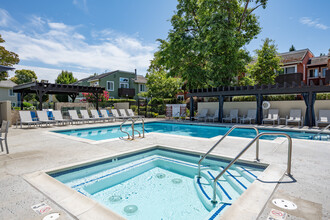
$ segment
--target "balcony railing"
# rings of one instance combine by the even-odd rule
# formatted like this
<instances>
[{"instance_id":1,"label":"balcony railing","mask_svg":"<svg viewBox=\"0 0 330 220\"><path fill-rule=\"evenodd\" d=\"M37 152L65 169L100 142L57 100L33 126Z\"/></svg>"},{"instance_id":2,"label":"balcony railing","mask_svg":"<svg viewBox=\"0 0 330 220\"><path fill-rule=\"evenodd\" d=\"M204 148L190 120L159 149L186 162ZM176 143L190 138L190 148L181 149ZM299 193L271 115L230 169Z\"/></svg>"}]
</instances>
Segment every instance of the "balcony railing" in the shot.
<instances>
[{"instance_id":1,"label":"balcony railing","mask_svg":"<svg viewBox=\"0 0 330 220\"><path fill-rule=\"evenodd\" d=\"M133 88L118 88L118 96L121 97L129 97L131 98L135 96L135 89Z\"/></svg>"},{"instance_id":2,"label":"balcony railing","mask_svg":"<svg viewBox=\"0 0 330 220\"><path fill-rule=\"evenodd\" d=\"M283 84L285 82L291 84L293 83L291 82L294 82L298 84L300 84L303 79L303 74L298 72L297 73L283 74L278 75L275 80L276 83Z\"/></svg>"}]
</instances>

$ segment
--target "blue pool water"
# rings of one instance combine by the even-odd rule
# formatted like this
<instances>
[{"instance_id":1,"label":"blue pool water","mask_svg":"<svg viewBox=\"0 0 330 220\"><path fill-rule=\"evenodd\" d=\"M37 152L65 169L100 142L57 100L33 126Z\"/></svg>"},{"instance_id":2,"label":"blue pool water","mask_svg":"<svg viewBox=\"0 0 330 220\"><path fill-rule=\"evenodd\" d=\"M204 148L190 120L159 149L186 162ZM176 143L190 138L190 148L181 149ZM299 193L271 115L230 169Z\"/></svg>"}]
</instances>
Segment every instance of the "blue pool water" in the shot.
<instances>
[{"instance_id":1,"label":"blue pool water","mask_svg":"<svg viewBox=\"0 0 330 220\"><path fill-rule=\"evenodd\" d=\"M171 123L153 122L145 123L145 132L148 133L153 132L170 134L188 136L204 138L211 138L220 135L224 135L231 127L211 126L197 125L185 124ZM103 127L80 129L68 130L54 131L57 133L65 134L71 136L92 140L96 140L96 141L116 138L125 137L126 135L120 131L120 126L106 126L108 127ZM293 138L302 139L311 139L315 133L309 132L281 131L277 130L263 129L259 129L259 132L284 132L288 134ZM256 134L254 129L245 129L237 128L229 135L232 136L248 138L254 138ZM131 132L131 126L127 125L122 127L124 131ZM265 136L260 139L267 139L272 140L276 138L276 136ZM136 124L134 128L142 132L142 128L141 124Z\"/></svg>"},{"instance_id":2,"label":"blue pool water","mask_svg":"<svg viewBox=\"0 0 330 220\"><path fill-rule=\"evenodd\" d=\"M210 157L203 161L202 168L201 178L197 179L198 170L197 165L200 155L171 151L157 148L157 149L144 151L139 153L98 162L79 167L73 168L58 172L47 173L69 187L100 203L125 218L134 220L151 219L186 219L193 220L206 219L211 220L222 214L248 187L264 170L265 166L250 165L241 163L237 163L229 169L222 178L218 181L217 194L217 205L214 205L209 201L213 191L211 186L212 180L229 162L218 158Z\"/></svg>"}]
</instances>

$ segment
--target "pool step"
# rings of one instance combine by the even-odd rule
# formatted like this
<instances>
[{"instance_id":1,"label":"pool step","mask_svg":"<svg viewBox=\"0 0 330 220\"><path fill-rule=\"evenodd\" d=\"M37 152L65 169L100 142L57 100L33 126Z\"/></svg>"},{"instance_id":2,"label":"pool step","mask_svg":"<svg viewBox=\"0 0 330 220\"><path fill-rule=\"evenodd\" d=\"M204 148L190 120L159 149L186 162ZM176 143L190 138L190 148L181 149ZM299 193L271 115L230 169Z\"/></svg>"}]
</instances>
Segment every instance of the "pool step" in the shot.
<instances>
[{"instance_id":1,"label":"pool step","mask_svg":"<svg viewBox=\"0 0 330 220\"><path fill-rule=\"evenodd\" d=\"M194 178L194 179L193 183L198 196L206 209L209 211L211 211L216 206L211 201L213 197L213 190L212 183L205 173L202 172L200 178L198 178L197 174ZM217 199L220 200L221 200L218 195Z\"/></svg>"}]
</instances>

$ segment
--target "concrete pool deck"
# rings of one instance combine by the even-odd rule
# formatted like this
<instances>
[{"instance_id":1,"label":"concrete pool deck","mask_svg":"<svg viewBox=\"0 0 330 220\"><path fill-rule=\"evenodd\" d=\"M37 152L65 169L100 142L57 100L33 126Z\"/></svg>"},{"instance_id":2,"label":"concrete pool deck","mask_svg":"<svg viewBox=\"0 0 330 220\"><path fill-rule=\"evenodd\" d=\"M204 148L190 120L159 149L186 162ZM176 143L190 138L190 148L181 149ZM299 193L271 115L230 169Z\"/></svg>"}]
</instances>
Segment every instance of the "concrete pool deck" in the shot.
<instances>
[{"instance_id":1,"label":"concrete pool deck","mask_svg":"<svg viewBox=\"0 0 330 220\"><path fill-rule=\"evenodd\" d=\"M214 138L209 139L160 134L147 134L145 139L137 139L133 141L118 140L94 144L55 135L49 135L48 131L53 130L69 129L96 126L104 126L105 123L63 126L58 127L22 129L10 128L8 139L10 155L0 154L0 187L1 191L0 204L0 219L42 219L45 215L40 215L33 211L31 207L36 204L44 202L51 206L54 212L59 212L62 219L77 219L55 203L49 198L29 184L23 177L28 174L43 170L49 170L74 163L78 163L129 151L141 149L154 145L166 146L178 149L202 152L206 152L218 139ZM272 198L281 198L293 201L298 205L298 210L286 211L274 206L270 200L265 205L263 210L260 214L259 219L267 219L269 213L272 208L284 211L288 214L287 219L330 219L330 206L329 202L330 188L330 142L322 141L313 141L293 139L292 178L284 176L273 193ZM261 162L269 164L275 164L285 169L287 160L287 142L281 138L274 141L260 141L260 154ZM214 151L214 155L234 158L251 139L232 137L228 137ZM246 160L254 161L255 156L255 148L251 147L242 158ZM110 125L119 124L119 122L108 124ZM248 210L249 206L243 208Z\"/></svg>"}]
</instances>

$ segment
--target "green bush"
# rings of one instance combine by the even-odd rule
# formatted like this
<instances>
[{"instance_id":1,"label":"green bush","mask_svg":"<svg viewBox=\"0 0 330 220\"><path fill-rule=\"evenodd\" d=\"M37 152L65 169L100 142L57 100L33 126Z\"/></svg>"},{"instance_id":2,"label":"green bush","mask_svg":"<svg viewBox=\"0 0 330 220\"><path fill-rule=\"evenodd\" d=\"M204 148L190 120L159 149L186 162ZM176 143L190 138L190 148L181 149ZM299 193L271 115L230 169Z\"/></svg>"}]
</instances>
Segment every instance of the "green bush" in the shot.
<instances>
[{"instance_id":1,"label":"green bush","mask_svg":"<svg viewBox=\"0 0 330 220\"><path fill-rule=\"evenodd\" d=\"M23 107L28 108L32 107L33 105L31 103L27 102L23 102Z\"/></svg>"},{"instance_id":2,"label":"green bush","mask_svg":"<svg viewBox=\"0 0 330 220\"><path fill-rule=\"evenodd\" d=\"M158 115L157 118L165 118L165 115Z\"/></svg>"},{"instance_id":3,"label":"green bush","mask_svg":"<svg viewBox=\"0 0 330 220\"><path fill-rule=\"evenodd\" d=\"M134 113L135 112L139 109L138 108L136 105L133 105L130 107Z\"/></svg>"},{"instance_id":4,"label":"green bush","mask_svg":"<svg viewBox=\"0 0 330 220\"><path fill-rule=\"evenodd\" d=\"M316 100L330 100L330 93L318 93L316 96Z\"/></svg>"},{"instance_id":5,"label":"green bush","mask_svg":"<svg viewBox=\"0 0 330 220\"><path fill-rule=\"evenodd\" d=\"M236 102L251 101L256 101L256 97L254 96L234 96L232 99L232 101Z\"/></svg>"}]
</instances>

